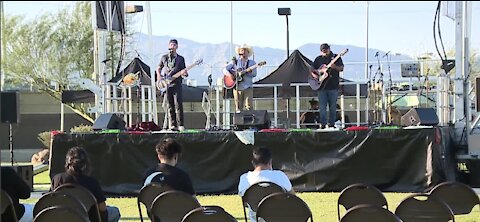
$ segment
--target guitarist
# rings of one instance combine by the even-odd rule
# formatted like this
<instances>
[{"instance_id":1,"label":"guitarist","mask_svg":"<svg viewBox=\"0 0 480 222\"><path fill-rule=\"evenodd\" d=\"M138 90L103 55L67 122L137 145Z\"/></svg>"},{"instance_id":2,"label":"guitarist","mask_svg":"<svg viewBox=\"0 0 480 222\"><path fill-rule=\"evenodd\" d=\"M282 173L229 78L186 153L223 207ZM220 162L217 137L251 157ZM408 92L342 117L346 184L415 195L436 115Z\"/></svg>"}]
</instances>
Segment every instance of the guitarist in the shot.
<instances>
[{"instance_id":1,"label":"guitarist","mask_svg":"<svg viewBox=\"0 0 480 222\"><path fill-rule=\"evenodd\" d=\"M239 113L243 110L253 110L253 79L257 74L257 69L248 69L257 63L253 60L248 58L253 55L253 48L245 44L241 46L237 46L235 50L239 57L231 62L225 67L224 72L227 75L236 75L236 82L234 90L233 88L233 93L235 104L236 112ZM240 73L241 78L237 78ZM238 80L241 79L241 81Z\"/></svg>"},{"instance_id":2,"label":"guitarist","mask_svg":"<svg viewBox=\"0 0 480 222\"><path fill-rule=\"evenodd\" d=\"M184 119L183 106L182 83L183 77L188 77L188 72L184 69L186 68L184 56L177 54L178 45L178 41L175 39L171 39L169 42L169 53L162 56L159 64L156 70L157 76L157 82L165 78L169 78L178 72L183 72L181 76L172 81L171 86L167 88L166 93L167 99L169 104L168 109L170 121L169 129L173 131L184 130ZM161 72L165 66L164 73Z\"/></svg>"},{"instance_id":3,"label":"guitarist","mask_svg":"<svg viewBox=\"0 0 480 222\"><path fill-rule=\"evenodd\" d=\"M326 110L328 105L329 109L328 120L328 127L334 127L336 112L337 97L339 88L339 72L343 71L344 67L341 57L326 70L324 68L322 71L326 71L328 73L328 77L322 82L322 84L318 90L319 107L320 119L320 128L323 129L327 126L327 114ZM322 43L320 47L321 54L315 58L314 62L311 67L311 75L315 78L319 78L321 74L322 76L321 67L329 64L336 55L330 50L330 46L326 43Z\"/></svg>"}]
</instances>

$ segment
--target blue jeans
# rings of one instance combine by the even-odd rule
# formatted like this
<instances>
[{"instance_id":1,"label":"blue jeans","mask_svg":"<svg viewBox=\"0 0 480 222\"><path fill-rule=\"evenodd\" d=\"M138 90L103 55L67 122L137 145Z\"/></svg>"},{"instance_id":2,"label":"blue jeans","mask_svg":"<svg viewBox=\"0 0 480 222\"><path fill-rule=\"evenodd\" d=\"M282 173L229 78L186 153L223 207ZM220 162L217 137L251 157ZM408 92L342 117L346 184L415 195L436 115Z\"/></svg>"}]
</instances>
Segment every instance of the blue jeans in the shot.
<instances>
[{"instance_id":1,"label":"blue jeans","mask_svg":"<svg viewBox=\"0 0 480 222\"><path fill-rule=\"evenodd\" d=\"M325 126L327 122L327 114L326 110L328 104L329 110L328 117L328 125L333 127L336 119L336 106L338 90L319 90L318 92L319 108L320 120L320 124L322 124L322 126Z\"/></svg>"}]
</instances>

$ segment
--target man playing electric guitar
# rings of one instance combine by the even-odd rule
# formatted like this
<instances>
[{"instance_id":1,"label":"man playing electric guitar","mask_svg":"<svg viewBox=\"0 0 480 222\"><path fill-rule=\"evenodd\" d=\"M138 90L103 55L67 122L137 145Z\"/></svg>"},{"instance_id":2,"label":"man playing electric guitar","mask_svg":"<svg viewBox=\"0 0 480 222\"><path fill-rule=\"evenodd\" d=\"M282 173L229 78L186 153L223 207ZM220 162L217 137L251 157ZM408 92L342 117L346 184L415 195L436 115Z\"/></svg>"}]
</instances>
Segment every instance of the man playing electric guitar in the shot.
<instances>
[{"instance_id":1,"label":"man playing electric guitar","mask_svg":"<svg viewBox=\"0 0 480 222\"><path fill-rule=\"evenodd\" d=\"M253 48L243 43L243 45L235 48L236 52L240 57L227 65L223 71L225 75L230 75L230 74L244 71L242 75L240 76L241 80L236 75L236 83L233 89L233 93L235 104L237 114L243 110L253 110L253 78L256 77L257 73L256 69L249 68L256 65L256 62L248 58L253 55Z\"/></svg>"},{"instance_id":2,"label":"man playing electric guitar","mask_svg":"<svg viewBox=\"0 0 480 222\"><path fill-rule=\"evenodd\" d=\"M162 81L163 78L169 78L181 71L180 77L176 78L170 83L170 87L167 87L166 92L167 99L169 104L168 109L170 119L169 123L169 130L184 130L184 121L183 104L182 83L183 77L187 77L188 73L186 68L185 61L184 57L176 53L178 46L178 41L175 39L171 39L169 42L169 53L162 56L159 64L156 70L157 76L157 84ZM165 67L164 73L161 72L164 67Z\"/></svg>"},{"instance_id":3,"label":"man playing electric guitar","mask_svg":"<svg viewBox=\"0 0 480 222\"><path fill-rule=\"evenodd\" d=\"M311 74L313 78L323 79L322 83L318 90L319 109L320 117L320 126L322 129L326 127L327 123L327 114L326 109L328 104L329 109L328 120L328 126L333 128L335 123L337 98L339 87L339 72L343 71L344 67L341 57L338 57L336 61L327 69L321 69L323 65L329 64L336 55L331 52L330 47L327 43L323 43L320 47L321 54L315 58L314 62L311 67Z\"/></svg>"}]
</instances>

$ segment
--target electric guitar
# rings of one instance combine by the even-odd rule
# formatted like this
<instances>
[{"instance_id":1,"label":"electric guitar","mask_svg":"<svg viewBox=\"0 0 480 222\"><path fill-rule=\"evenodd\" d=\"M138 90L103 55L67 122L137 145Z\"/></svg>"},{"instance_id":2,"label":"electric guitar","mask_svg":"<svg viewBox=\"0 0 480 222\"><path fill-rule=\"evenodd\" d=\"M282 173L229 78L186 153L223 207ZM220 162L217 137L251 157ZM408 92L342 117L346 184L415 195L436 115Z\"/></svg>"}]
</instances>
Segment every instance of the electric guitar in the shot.
<instances>
[{"instance_id":1,"label":"electric guitar","mask_svg":"<svg viewBox=\"0 0 480 222\"><path fill-rule=\"evenodd\" d=\"M173 86L172 82L179 77L185 72L202 63L203 63L203 59L198 59L192 64L178 72L170 77L168 77L157 82L156 85L157 88L160 92L162 95L166 90L167 88Z\"/></svg>"},{"instance_id":2,"label":"electric guitar","mask_svg":"<svg viewBox=\"0 0 480 222\"><path fill-rule=\"evenodd\" d=\"M232 73L229 71L224 71L224 84L226 89L230 89L234 87L236 84L236 82L240 82L244 79L243 78L242 76L248 72L248 70L252 70L262 66L266 64L266 61L262 61L258 63L243 70L238 69L236 72Z\"/></svg>"},{"instance_id":3,"label":"electric guitar","mask_svg":"<svg viewBox=\"0 0 480 222\"><path fill-rule=\"evenodd\" d=\"M328 65L323 64L319 69L313 71L314 74L310 73L308 81L310 86L313 90L317 90L327 81L328 81L329 74L328 72L330 68L341 56L345 55L348 51L348 49L345 49L342 51L333 59L331 61Z\"/></svg>"}]
</instances>

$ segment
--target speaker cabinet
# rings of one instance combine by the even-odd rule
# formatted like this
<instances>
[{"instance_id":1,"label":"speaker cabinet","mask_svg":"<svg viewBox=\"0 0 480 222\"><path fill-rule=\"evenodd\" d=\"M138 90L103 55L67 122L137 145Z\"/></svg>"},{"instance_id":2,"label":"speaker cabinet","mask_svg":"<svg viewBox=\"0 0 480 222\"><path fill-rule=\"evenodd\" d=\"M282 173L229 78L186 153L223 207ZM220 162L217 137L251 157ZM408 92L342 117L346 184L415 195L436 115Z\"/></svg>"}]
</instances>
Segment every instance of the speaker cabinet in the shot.
<instances>
[{"instance_id":1,"label":"speaker cabinet","mask_svg":"<svg viewBox=\"0 0 480 222\"><path fill-rule=\"evenodd\" d=\"M2 123L19 123L20 121L19 99L19 95L18 92L1 92L1 104L1 108L0 115L1 113L1 118L0 118Z\"/></svg>"},{"instance_id":2,"label":"speaker cabinet","mask_svg":"<svg viewBox=\"0 0 480 222\"><path fill-rule=\"evenodd\" d=\"M401 125L404 126L416 126L420 125L427 126L434 126L438 125L439 122L438 117L434 109L432 108L411 108L406 114L401 117Z\"/></svg>"},{"instance_id":3,"label":"speaker cabinet","mask_svg":"<svg viewBox=\"0 0 480 222\"><path fill-rule=\"evenodd\" d=\"M115 129L125 130L126 129L125 124L126 126L126 122L121 118L115 114L111 113L107 113L105 114L101 114L95 121L92 128L95 130Z\"/></svg>"},{"instance_id":4,"label":"speaker cabinet","mask_svg":"<svg viewBox=\"0 0 480 222\"><path fill-rule=\"evenodd\" d=\"M245 129L253 128L257 129L257 130L270 128L271 123L270 120L268 113L266 110L244 110L246 111L242 111L239 113L235 113L233 117L233 121L235 126L240 130Z\"/></svg>"},{"instance_id":5,"label":"speaker cabinet","mask_svg":"<svg viewBox=\"0 0 480 222\"><path fill-rule=\"evenodd\" d=\"M15 166L11 166L17 173L29 186L33 191L33 165L17 165Z\"/></svg>"}]
</instances>

